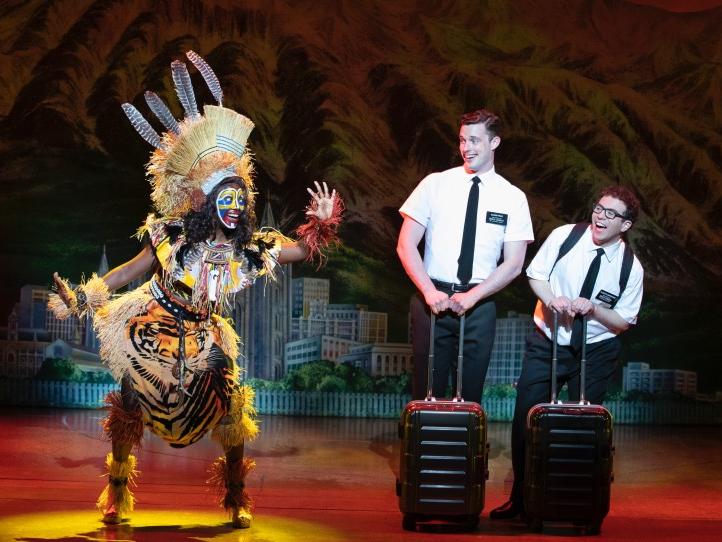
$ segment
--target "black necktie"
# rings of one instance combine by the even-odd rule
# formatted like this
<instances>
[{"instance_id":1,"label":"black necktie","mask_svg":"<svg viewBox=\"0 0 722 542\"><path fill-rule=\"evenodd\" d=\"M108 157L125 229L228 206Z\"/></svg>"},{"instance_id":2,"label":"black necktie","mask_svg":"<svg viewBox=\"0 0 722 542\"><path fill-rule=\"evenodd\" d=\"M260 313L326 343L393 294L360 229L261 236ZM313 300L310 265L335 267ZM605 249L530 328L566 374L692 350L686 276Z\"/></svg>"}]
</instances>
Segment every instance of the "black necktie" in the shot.
<instances>
[{"instance_id":1,"label":"black necktie","mask_svg":"<svg viewBox=\"0 0 722 542\"><path fill-rule=\"evenodd\" d=\"M480 180L478 176L474 176L471 180L473 184L469 192L460 253L458 260L458 267L457 276L461 284L468 284L472 276L477 216L479 193L479 186Z\"/></svg>"},{"instance_id":2,"label":"black necktie","mask_svg":"<svg viewBox=\"0 0 722 542\"><path fill-rule=\"evenodd\" d=\"M602 255L605 253L603 248L596 249L597 254L590 264L579 295L580 298L590 299L593 292L596 281L600 268ZM573 321L570 345L578 350L581 348L582 340L582 316L577 316Z\"/></svg>"}]
</instances>

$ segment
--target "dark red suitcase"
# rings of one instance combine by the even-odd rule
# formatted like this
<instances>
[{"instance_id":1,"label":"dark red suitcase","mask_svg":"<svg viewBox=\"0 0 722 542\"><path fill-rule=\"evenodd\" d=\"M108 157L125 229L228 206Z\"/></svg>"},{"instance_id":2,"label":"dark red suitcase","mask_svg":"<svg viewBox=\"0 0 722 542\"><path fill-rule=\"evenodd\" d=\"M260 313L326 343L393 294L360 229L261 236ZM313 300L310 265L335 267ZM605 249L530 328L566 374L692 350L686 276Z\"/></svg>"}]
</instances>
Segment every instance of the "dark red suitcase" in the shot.
<instances>
[{"instance_id":1,"label":"dark red suitcase","mask_svg":"<svg viewBox=\"0 0 722 542\"><path fill-rule=\"evenodd\" d=\"M488 454L486 414L479 403L463 401L461 393L463 365L463 347L459 349L457 377L457 392L454 400L436 400L432 395L434 335L435 318L432 313L429 361L429 385L426 399L409 402L403 412L399 426L399 436L402 440L400 455L400 478L397 482L397 493L403 518L402 525L405 530L415 530L417 522L439 520L464 524L471 529L476 529L484 503L485 482L488 477ZM459 344L463 345L465 318L461 316Z\"/></svg>"},{"instance_id":2,"label":"dark red suitcase","mask_svg":"<svg viewBox=\"0 0 722 542\"><path fill-rule=\"evenodd\" d=\"M524 505L530 527L536 531L541 531L544 521L557 521L572 522L575 526L586 528L587 534L599 534L602 523L609 510L611 485L613 474L612 416L604 406L591 404L584 398L586 358L586 343L581 346L580 403L563 403L557 400L556 387L557 337L558 318L555 312L553 335L551 402L535 405L528 414L526 440L526 463L524 487ZM586 318L584 318L582 334L586 338Z\"/></svg>"}]
</instances>

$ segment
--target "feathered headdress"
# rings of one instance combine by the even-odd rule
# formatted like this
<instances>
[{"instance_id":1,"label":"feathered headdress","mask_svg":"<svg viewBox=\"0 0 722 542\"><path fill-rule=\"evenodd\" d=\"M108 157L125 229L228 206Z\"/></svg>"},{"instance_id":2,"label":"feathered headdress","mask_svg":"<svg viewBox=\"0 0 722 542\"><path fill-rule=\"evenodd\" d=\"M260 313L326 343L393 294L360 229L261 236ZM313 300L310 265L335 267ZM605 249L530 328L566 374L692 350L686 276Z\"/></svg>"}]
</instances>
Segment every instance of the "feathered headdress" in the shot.
<instances>
[{"instance_id":1,"label":"feathered headdress","mask_svg":"<svg viewBox=\"0 0 722 542\"><path fill-rule=\"evenodd\" d=\"M192 209L198 210L214 187L226 177L235 176L243 178L246 184L249 206L253 205L252 163L246 148L247 139L255 125L249 118L222 106L223 93L218 79L208 64L193 51L187 51L186 56L202 75L218 105L204 105L203 114L199 112L190 76L185 63L177 60L171 63L172 77L179 100L183 106L185 117L181 122L177 121L161 98L151 91L144 94L149 107L167 130L161 136L134 106L128 103L122 104L122 108L137 132L156 149L152 154L147 170L151 177L152 192L151 197L157 210L164 216L182 217Z\"/></svg>"}]
</instances>

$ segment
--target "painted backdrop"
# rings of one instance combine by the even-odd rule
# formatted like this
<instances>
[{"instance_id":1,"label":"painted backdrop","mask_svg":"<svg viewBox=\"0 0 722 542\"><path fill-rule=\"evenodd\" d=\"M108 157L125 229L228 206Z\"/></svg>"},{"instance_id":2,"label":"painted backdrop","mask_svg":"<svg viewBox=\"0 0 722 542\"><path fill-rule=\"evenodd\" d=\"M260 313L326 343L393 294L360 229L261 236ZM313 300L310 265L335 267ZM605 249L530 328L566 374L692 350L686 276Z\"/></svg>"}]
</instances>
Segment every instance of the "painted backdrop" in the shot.
<instances>
[{"instance_id":1,"label":"painted backdrop","mask_svg":"<svg viewBox=\"0 0 722 542\"><path fill-rule=\"evenodd\" d=\"M412 290L394 255L400 205L423 175L458 164L457 123L462 112L484 106L498 112L506 123L496 169L528 194L538 240L559 224L586 219L598 188L616 181L633 189L642 200L642 214L629 239L647 271L646 298L638 327L625 335L626 359L648 361L655 366L700 370L700 390L722 389L721 357L712 340L722 327L720 284L722 252L722 8L695 13L675 13L619 0L411 1L188 1L4 1L0 10L0 247L3 323L22 283L47 283L53 270L74 278L95 269L104 242L112 266L132 256L139 246L129 238L149 210L149 188L141 169L151 149L134 133L118 105L128 100L146 113L142 91L154 89L180 114L169 76L169 63L193 48L215 68L226 93L225 103L251 117L257 125L250 141L256 160L260 206L269 197L286 232L301 219L310 182L325 178L344 194L350 211L342 233L346 245L323 272L334 279L333 301L362 302L391 314L391 340L405 340L407 302ZM524 280L519 280L500 297L500 308L530 313L534 302ZM201 94L198 101L211 103L210 96ZM196 89L205 88L195 72Z\"/></svg>"}]
</instances>

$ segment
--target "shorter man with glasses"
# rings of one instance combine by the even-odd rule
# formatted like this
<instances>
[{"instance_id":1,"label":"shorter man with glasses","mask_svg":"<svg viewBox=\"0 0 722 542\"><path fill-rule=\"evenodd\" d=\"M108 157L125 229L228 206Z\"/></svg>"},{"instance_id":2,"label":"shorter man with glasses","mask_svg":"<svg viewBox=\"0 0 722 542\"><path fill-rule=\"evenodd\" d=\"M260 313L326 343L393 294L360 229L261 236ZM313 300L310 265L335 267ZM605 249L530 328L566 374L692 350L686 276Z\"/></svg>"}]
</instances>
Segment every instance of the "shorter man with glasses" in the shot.
<instances>
[{"instance_id":1,"label":"shorter man with glasses","mask_svg":"<svg viewBox=\"0 0 722 542\"><path fill-rule=\"evenodd\" d=\"M606 393L608 383L614 372L621 350L618 335L636 323L643 292L643 269L638 259L633 256L622 237L632 226L639 212L639 201L628 188L614 185L603 190L591 213L591 224L584 226L569 224L556 228L548 237L526 270L530 285L538 299L534 315L536 329L528 336L521 375L518 384L512 431L512 458L514 482L509 501L490 512L491 519L509 519L522 515L525 459L525 437L527 413L533 405L550 401L550 395L553 311L559 312L558 353L558 387L568 382L569 398L574 401L579 401L580 348L583 338L574 331L583 315L588 315L586 385L585 396L592 403L601 403Z\"/></svg>"}]
</instances>

